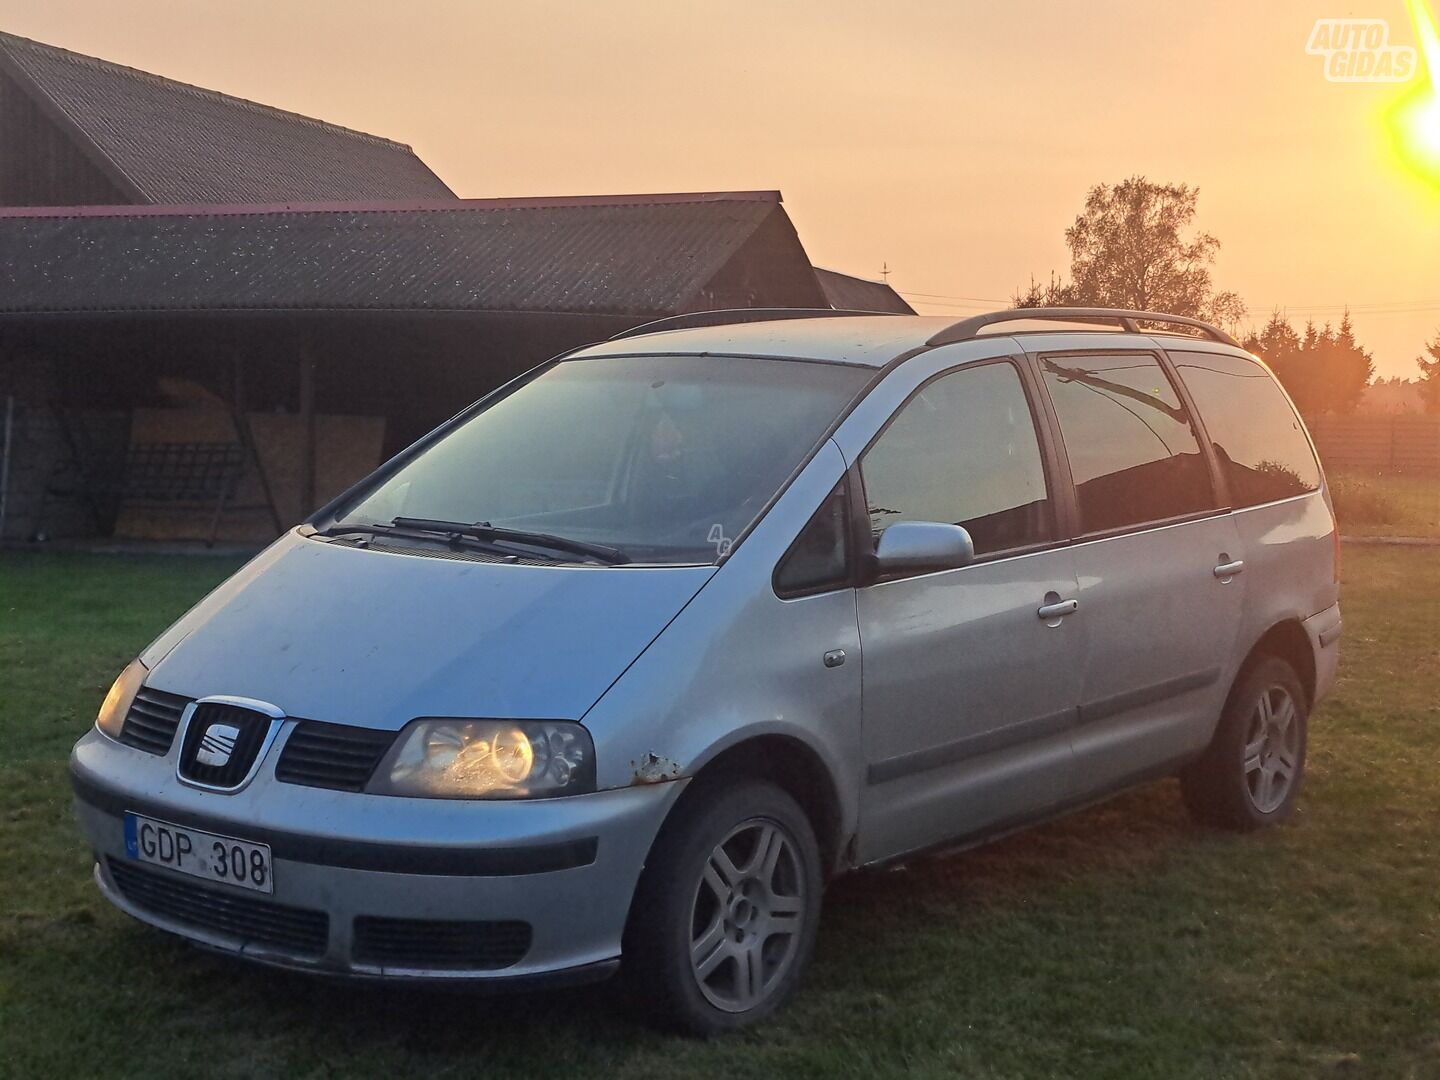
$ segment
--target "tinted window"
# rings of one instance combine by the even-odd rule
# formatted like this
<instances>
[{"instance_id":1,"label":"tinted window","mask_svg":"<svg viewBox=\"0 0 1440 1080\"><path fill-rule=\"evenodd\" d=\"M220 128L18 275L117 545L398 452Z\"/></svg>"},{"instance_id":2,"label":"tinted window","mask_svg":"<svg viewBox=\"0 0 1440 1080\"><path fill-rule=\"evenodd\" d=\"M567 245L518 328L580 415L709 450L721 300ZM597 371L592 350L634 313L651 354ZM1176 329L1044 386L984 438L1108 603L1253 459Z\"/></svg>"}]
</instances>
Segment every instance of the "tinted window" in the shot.
<instances>
[{"instance_id":1,"label":"tinted window","mask_svg":"<svg viewBox=\"0 0 1440 1080\"><path fill-rule=\"evenodd\" d=\"M896 521L927 521L959 524L969 529L979 555L1041 542L1052 537L1050 511L1042 463L1031 411L1018 373L1008 362L960 370L935 380L910 399L865 456L861 465L872 528L877 535Z\"/></svg>"},{"instance_id":2,"label":"tinted window","mask_svg":"<svg viewBox=\"0 0 1440 1080\"><path fill-rule=\"evenodd\" d=\"M775 588L783 596L801 595L845 586L849 580L848 548L849 516L845 486L843 482L828 497L800 534L779 566L775 578Z\"/></svg>"},{"instance_id":3,"label":"tinted window","mask_svg":"<svg viewBox=\"0 0 1440 1080\"><path fill-rule=\"evenodd\" d=\"M869 370L833 364L712 357L646 356L565 360L489 406L417 456L340 515L339 520L386 524L399 515L464 523L483 522L618 547L637 561L714 561L746 529L868 378Z\"/></svg>"},{"instance_id":4,"label":"tinted window","mask_svg":"<svg viewBox=\"0 0 1440 1080\"><path fill-rule=\"evenodd\" d=\"M1102 532L1186 515L1215 507L1208 467L1183 407L1156 358L1148 355L1047 356L1041 361L1046 383L1057 413L1078 497L1082 533Z\"/></svg>"},{"instance_id":5,"label":"tinted window","mask_svg":"<svg viewBox=\"0 0 1440 1080\"><path fill-rule=\"evenodd\" d=\"M1236 507L1252 506L1318 489L1320 479L1318 466L1298 417L1271 376L1256 362L1238 356L1193 352L1173 352L1172 357L1211 438L1229 487L1231 501Z\"/></svg>"}]
</instances>

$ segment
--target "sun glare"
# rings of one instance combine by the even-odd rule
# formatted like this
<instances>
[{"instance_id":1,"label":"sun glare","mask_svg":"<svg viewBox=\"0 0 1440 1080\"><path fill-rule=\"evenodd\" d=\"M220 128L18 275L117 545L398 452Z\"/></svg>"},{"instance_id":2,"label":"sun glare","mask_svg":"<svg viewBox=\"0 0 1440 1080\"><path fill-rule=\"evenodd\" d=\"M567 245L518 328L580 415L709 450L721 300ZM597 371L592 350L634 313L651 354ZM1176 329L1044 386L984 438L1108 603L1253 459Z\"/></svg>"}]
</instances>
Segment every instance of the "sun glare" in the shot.
<instances>
[{"instance_id":1,"label":"sun glare","mask_svg":"<svg viewBox=\"0 0 1440 1080\"><path fill-rule=\"evenodd\" d=\"M1418 89L1406 95L1391 115L1391 123L1398 151L1408 166L1436 185L1440 187L1440 30L1425 0L1406 0L1423 58L1424 70Z\"/></svg>"}]
</instances>

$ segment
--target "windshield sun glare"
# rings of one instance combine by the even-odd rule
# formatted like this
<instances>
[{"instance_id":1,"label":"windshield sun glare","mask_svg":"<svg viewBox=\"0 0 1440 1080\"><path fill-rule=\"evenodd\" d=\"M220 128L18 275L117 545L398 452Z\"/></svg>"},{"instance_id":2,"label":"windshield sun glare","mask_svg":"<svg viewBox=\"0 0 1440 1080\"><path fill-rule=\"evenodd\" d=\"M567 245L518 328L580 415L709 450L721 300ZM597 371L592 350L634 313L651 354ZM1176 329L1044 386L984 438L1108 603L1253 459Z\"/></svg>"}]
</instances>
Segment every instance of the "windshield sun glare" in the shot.
<instances>
[{"instance_id":1,"label":"windshield sun glare","mask_svg":"<svg viewBox=\"0 0 1440 1080\"><path fill-rule=\"evenodd\" d=\"M744 532L865 382L866 371L846 365L730 357L639 356L564 361L481 410L336 516L336 521L386 523L408 518L483 525L616 549L634 563L713 563Z\"/></svg>"}]
</instances>

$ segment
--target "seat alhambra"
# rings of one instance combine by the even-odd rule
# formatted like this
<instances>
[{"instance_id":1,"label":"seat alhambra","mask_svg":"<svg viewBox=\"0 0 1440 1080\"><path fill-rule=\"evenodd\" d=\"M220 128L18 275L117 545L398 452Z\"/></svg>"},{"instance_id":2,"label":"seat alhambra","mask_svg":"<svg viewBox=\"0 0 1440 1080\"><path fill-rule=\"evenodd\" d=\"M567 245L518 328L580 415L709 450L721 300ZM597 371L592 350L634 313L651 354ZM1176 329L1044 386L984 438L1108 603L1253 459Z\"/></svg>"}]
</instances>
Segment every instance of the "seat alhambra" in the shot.
<instances>
[{"instance_id":1,"label":"seat alhambra","mask_svg":"<svg viewBox=\"0 0 1440 1080\"><path fill-rule=\"evenodd\" d=\"M273 544L169 628L121 674L70 760L78 813L103 895L134 918L216 950L287 968L342 975L519 986L600 978L623 966L649 1012L693 1033L729 1030L769 1015L796 989L814 944L824 883L837 874L974 843L1157 778L1178 775L1185 804L1201 822L1242 830L1277 824L1293 813L1305 760L1308 716L1335 680L1339 631L1336 524L1316 453L1290 401L1266 367L1217 328L1172 316L1087 309L1044 309L951 320L901 316L682 316L538 366L461 413Z\"/></svg>"}]
</instances>

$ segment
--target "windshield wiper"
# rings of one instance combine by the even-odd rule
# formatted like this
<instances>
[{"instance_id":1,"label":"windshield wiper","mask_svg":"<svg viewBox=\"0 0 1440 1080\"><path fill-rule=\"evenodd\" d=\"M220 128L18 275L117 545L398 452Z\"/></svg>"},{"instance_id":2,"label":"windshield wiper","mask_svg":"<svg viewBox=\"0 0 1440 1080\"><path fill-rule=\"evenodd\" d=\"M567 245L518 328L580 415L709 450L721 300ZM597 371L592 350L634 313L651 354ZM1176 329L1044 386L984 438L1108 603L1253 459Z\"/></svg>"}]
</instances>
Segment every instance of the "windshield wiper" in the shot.
<instances>
[{"instance_id":1,"label":"windshield wiper","mask_svg":"<svg viewBox=\"0 0 1440 1080\"><path fill-rule=\"evenodd\" d=\"M494 526L487 522L463 523L424 518L396 517L389 523L394 527L483 540L511 542L584 556L609 565L619 565L631 562L629 556L619 549L606 545L577 540L552 534Z\"/></svg>"},{"instance_id":2,"label":"windshield wiper","mask_svg":"<svg viewBox=\"0 0 1440 1080\"><path fill-rule=\"evenodd\" d=\"M321 530L317 530L316 535L327 537L335 537L359 534L416 538L417 534L426 534L426 539L437 538L453 541L464 540L479 542L476 538L462 535L453 530L444 530L442 534L439 530L409 526L403 527L395 525L370 522L352 521L348 522L338 522ZM481 544L486 550L501 554L513 554L507 550L491 544Z\"/></svg>"}]
</instances>

